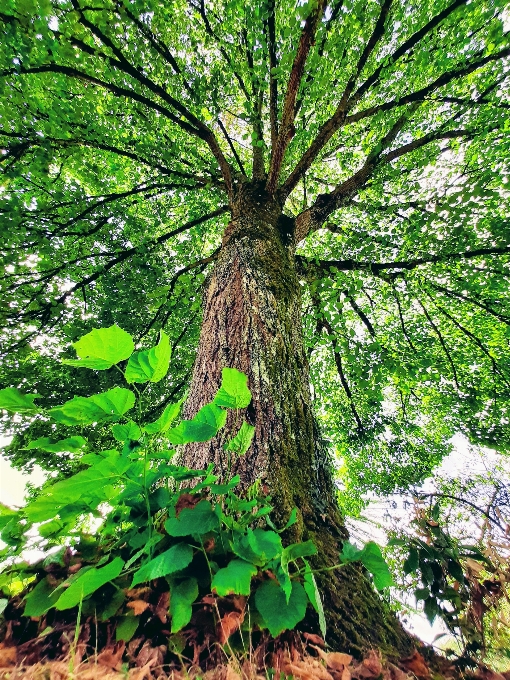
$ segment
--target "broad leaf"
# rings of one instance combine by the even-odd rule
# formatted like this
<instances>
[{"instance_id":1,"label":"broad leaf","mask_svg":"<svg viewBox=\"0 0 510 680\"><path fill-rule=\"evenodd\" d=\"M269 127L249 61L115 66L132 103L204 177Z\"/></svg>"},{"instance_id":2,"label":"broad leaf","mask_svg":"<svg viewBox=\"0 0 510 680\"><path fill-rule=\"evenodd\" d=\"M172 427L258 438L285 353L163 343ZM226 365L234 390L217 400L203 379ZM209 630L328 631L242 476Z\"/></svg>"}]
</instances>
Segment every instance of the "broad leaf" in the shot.
<instances>
[{"instance_id":1,"label":"broad leaf","mask_svg":"<svg viewBox=\"0 0 510 680\"><path fill-rule=\"evenodd\" d=\"M150 349L134 353L129 360L125 372L125 378L128 383L132 383L159 382L166 374L168 370L171 354L171 350L168 335L161 329L158 345Z\"/></svg>"},{"instance_id":2,"label":"broad leaf","mask_svg":"<svg viewBox=\"0 0 510 680\"><path fill-rule=\"evenodd\" d=\"M230 561L226 567L221 569L215 574L211 585L211 589L221 596L226 596L231 594L244 595L250 595L251 578L257 574L257 568L252 564L240 559L235 559Z\"/></svg>"},{"instance_id":3,"label":"broad leaf","mask_svg":"<svg viewBox=\"0 0 510 680\"><path fill-rule=\"evenodd\" d=\"M363 550L360 550L353 544L347 541L344 541L340 555L340 559L342 563L348 563L359 560Z\"/></svg>"},{"instance_id":4,"label":"broad leaf","mask_svg":"<svg viewBox=\"0 0 510 680\"><path fill-rule=\"evenodd\" d=\"M219 527L219 521L218 517L215 513L210 502L206 500L202 500L194 508L184 508L180 513L178 517L169 518L165 523L165 528L168 534L175 537L194 535L203 535Z\"/></svg>"},{"instance_id":5,"label":"broad leaf","mask_svg":"<svg viewBox=\"0 0 510 680\"><path fill-rule=\"evenodd\" d=\"M253 530L248 528L246 534L242 533L235 533L232 545L233 551L240 557L247 561L259 566L263 566L272 559L282 553L282 544L280 536L275 532L258 528Z\"/></svg>"},{"instance_id":6,"label":"broad leaf","mask_svg":"<svg viewBox=\"0 0 510 680\"><path fill-rule=\"evenodd\" d=\"M38 449L49 452L64 452L77 453L86 445L87 441L86 439L80 436L74 436L62 440L56 441L46 437L42 437L36 440L32 441L26 446L26 450Z\"/></svg>"},{"instance_id":7,"label":"broad leaf","mask_svg":"<svg viewBox=\"0 0 510 680\"><path fill-rule=\"evenodd\" d=\"M178 543L148 562L135 572L131 585L131 588L138 584L162 577L167 576L186 568L193 558L193 550L191 546L185 543Z\"/></svg>"},{"instance_id":8,"label":"broad leaf","mask_svg":"<svg viewBox=\"0 0 510 680\"><path fill-rule=\"evenodd\" d=\"M198 586L196 578L192 577L178 583L171 583L170 588L170 614L172 618L171 623L171 633L176 633L190 622L192 614L192 603L198 598Z\"/></svg>"},{"instance_id":9,"label":"broad leaf","mask_svg":"<svg viewBox=\"0 0 510 680\"><path fill-rule=\"evenodd\" d=\"M116 424L112 426L112 433L115 439L122 442L131 440L132 441L138 440L141 436L141 430L139 426L132 421L130 421L126 424Z\"/></svg>"},{"instance_id":10,"label":"broad leaf","mask_svg":"<svg viewBox=\"0 0 510 680\"><path fill-rule=\"evenodd\" d=\"M63 360L62 363L78 367L84 367L99 370L105 370L110 368L115 364L130 357L134 349L134 343L132 338L128 333L114 324L113 326L106 328L95 329L73 344L79 359L75 360Z\"/></svg>"},{"instance_id":11,"label":"broad leaf","mask_svg":"<svg viewBox=\"0 0 510 680\"><path fill-rule=\"evenodd\" d=\"M372 574L376 588L380 590L391 586L395 585L391 573L387 564L383 557L379 546L373 542L368 542L363 549L360 558L362 563L368 571Z\"/></svg>"},{"instance_id":12,"label":"broad leaf","mask_svg":"<svg viewBox=\"0 0 510 680\"><path fill-rule=\"evenodd\" d=\"M272 636L275 637L284 631L293 628L304 618L308 600L304 588L299 582L295 581L292 584L292 591L288 602L282 588L274 580L269 580L263 582L258 588L255 594L255 603L257 608L269 630Z\"/></svg>"},{"instance_id":13,"label":"broad leaf","mask_svg":"<svg viewBox=\"0 0 510 680\"><path fill-rule=\"evenodd\" d=\"M51 609L59 598L61 591L59 590L55 592L56 585L50 583L47 576L41 581L40 581L32 591L26 596L25 601L24 616L31 617L37 617L41 616Z\"/></svg>"},{"instance_id":14,"label":"broad leaf","mask_svg":"<svg viewBox=\"0 0 510 680\"><path fill-rule=\"evenodd\" d=\"M116 636L116 641L123 641L128 642L131 640L135 633L139 623L139 617L127 615L122 617L120 621L116 626L115 630Z\"/></svg>"},{"instance_id":15,"label":"broad leaf","mask_svg":"<svg viewBox=\"0 0 510 680\"><path fill-rule=\"evenodd\" d=\"M133 392L124 388L116 387L106 392L88 397L76 397L61 406L50 409L49 413L52 418L58 422L68 426L87 425L97 421L112 420L117 420L135 405L135 396Z\"/></svg>"},{"instance_id":16,"label":"broad leaf","mask_svg":"<svg viewBox=\"0 0 510 680\"><path fill-rule=\"evenodd\" d=\"M317 549L312 540L307 540L309 541L292 544L284 549L282 555L282 566L284 569L288 569L288 564L297 559L317 554Z\"/></svg>"},{"instance_id":17,"label":"broad leaf","mask_svg":"<svg viewBox=\"0 0 510 680\"><path fill-rule=\"evenodd\" d=\"M57 609L62 610L71 608L76 606L84 599L110 581L118 577L124 566L124 562L120 557L116 557L113 561L101 568L93 568L78 576L64 592L60 596L55 605Z\"/></svg>"},{"instance_id":18,"label":"broad leaf","mask_svg":"<svg viewBox=\"0 0 510 680\"><path fill-rule=\"evenodd\" d=\"M247 376L243 373L233 368L223 368L222 373L222 382L220 387L213 400L216 405L228 408L245 408L250 404L251 398L251 393L247 385Z\"/></svg>"},{"instance_id":19,"label":"broad leaf","mask_svg":"<svg viewBox=\"0 0 510 680\"><path fill-rule=\"evenodd\" d=\"M162 433L166 432L179 413L182 401L167 405L162 414L156 421L146 424L142 429L149 434Z\"/></svg>"},{"instance_id":20,"label":"broad leaf","mask_svg":"<svg viewBox=\"0 0 510 680\"><path fill-rule=\"evenodd\" d=\"M184 420L175 428L170 430L167 435L170 442L176 445L194 442L201 442L208 441L217 434L218 430L222 428L226 422L227 412L214 404L208 404L201 408L192 420Z\"/></svg>"},{"instance_id":21,"label":"broad leaf","mask_svg":"<svg viewBox=\"0 0 510 680\"><path fill-rule=\"evenodd\" d=\"M0 408L12 413L29 414L36 413L39 409L33 402L35 398L40 398L40 395L36 394L23 394L16 388L9 387L0 390Z\"/></svg>"},{"instance_id":22,"label":"broad leaf","mask_svg":"<svg viewBox=\"0 0 510 680\"><path fill-rule=\"evenodd\" d=\"M233 451L239 455L244 455L248 449L252 441L255 432L255 428L244 421L236 436L225 445L225 450Z\"/></svg>"}]
</instances>

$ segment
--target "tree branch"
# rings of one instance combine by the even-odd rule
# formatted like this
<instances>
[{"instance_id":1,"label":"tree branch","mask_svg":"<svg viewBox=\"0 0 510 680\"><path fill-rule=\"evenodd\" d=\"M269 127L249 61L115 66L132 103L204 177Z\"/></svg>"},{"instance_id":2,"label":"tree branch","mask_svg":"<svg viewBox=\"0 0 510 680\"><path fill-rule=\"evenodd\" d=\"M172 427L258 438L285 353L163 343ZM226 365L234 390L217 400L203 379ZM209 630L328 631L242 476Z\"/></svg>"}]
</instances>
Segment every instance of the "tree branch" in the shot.
<instances>
[{"instance_id":1,"label":"tree branch","mask_svg":"<svg viewBox=\"0 0 510 680\"><path fill-rule=\"evenodd\" d=\"M300 255L296 255L296 260L304 267L316 267L329 272L331 267L333 267L340 271L366 271L378 276L384 271L393 269L404 270L411 270L423 265L430 264L438 264L454 260L470 259L481 256L488 255L501 255L510 253L510 245L506 246L487 248L481 248L467 251L460 253L451 253L432 255L407 261L398 261L382 263L362 262L350 259L346 260L309 260Z\"/></svg>"},{"instance_id":2,"label":"tree branch","mask_svg":"<svg viewBox=\"0 0 510 680\"><path fill-rule=\"evenodd\" d=\"M317 5L308 16L302 30L300 40L287 85L287 90L283 105L280 127L276 144L272 149L272 153L269 174L266 188L270 194L274 194L276 189L281 168L286 150L295 132L294 124L296 99L308 55L313 43L318 24L324 12L326 5L326 0L318 0Z\"/></svg>"}]
</instances>

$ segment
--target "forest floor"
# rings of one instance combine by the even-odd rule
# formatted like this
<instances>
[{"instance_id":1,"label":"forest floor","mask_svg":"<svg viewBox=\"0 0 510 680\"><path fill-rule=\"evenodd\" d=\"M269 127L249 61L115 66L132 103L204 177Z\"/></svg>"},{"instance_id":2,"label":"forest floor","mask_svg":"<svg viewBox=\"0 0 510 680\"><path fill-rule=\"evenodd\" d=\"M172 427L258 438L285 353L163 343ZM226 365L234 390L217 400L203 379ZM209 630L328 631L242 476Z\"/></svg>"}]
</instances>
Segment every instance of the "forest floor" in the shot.
<instances>
[{"instance_id":1,"label":"forest floor","mask_svg":"<svg viewBox=\"0 0 510 680\"><path fill-rule=\"evenodd\" d=\"M16 647L0 644L0 680L281 680L410 680L510 680L510 672L499 674L481 665L477 672L463 673L448 661L435 655L427 662L422 654L416 650L412 656L393 663L382 658L374 649L361 660L355 660L350 654L325 651L323 641L317 636L305 634L299 646L286 644L271 652L263 646L239 656L226 650L215 650L210 654L214 660L207 671L185 659L174 667L161 663L164 650L144 644L128 665L123 661L128 650L125 642L113 644L93 656L83 660L85 649L79 642L74 650L60 660L25 663Z\"/></svg>"}]
</instances>

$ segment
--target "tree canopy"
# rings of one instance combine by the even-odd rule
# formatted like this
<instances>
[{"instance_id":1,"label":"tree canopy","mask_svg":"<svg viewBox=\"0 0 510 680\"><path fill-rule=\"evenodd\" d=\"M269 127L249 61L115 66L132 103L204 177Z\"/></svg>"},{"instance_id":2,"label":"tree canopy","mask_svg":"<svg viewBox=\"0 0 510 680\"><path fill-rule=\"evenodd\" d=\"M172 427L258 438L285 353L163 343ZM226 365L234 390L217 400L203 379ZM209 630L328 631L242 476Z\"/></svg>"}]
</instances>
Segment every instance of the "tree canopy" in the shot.
<instances>
[{"instance_id":1,"label":"tree canopy","mask_svg":"<svg viewBox=\"0 0 510 680\"><path fill-rule=\"evenodd\" d=\"M6 267L1 279L3 386L21 386L57 403L74 394L89 394L92 383L106 389L115 383L113 372L89 373L54 361L71 342L95 327L116 323L140 340L164 330L173 344L171 382L148 387L154 417L184 392L190 375L199 330L202 289L216 256L238 186L254 180L278 199L295 227L303 303L305 341L308 348L317 414L329 447L341 458L345 506L354 511L368 488L388 492L420 482L445 454L454 431L504 450L509 445L510 337L508 188L510 137L508 12L502 0L408 2L403 0L260 1L251 6L239 0L178 0L174 2L7 0L2 11L0 134L1 140L3 236L0 249ZM31 466L22 445L39 435L37 421L10 446L16 464ZM66 461L47 452L34 453L46 467L65 467Z\"/></svg>"}]
</instances>

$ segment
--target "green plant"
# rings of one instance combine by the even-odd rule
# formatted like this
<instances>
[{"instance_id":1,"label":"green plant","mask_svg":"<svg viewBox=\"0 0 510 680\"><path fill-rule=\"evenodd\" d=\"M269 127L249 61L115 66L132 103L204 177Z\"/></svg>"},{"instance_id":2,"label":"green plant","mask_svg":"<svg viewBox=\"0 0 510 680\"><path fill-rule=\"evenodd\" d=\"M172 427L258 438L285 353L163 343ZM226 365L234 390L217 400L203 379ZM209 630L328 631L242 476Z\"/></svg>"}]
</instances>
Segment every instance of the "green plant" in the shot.
<instances>
[{"instance_id":1,"label":"green plant","mask_svg":"<svg viewBox=\"0 0 510 680\"><path fill-rule=\"evenodd\" d=\"M412 522L417 535L401 535L390 540L389 546L396 546L399 550L398 561L401 561L404 578L413 585L416 601L423 604L423 610L431 625L437 617L443 621L449 631L457 638L459 653L458 664L473 664L478 656L487 652L486 635L488 619L499 613L501 601L505 599L508 570L507 560L482 541L477 542L460 540L449 533L447 520L442 516L440 503L436 502L427 508L418 503L416 509L416 517Z\"/></svg>"},{"instance_id":2,"label":"green plant","mask_svg":"<svg viewBox=\"0 0 510 680\"><path fill-rule=\"evenodd\" d=\"M117 326L94 330L74 344L79 359L63 361L70 365L103 371L115 367L132 389L118 386L90 397L77 396L62 405L45 410L34 404L37 394L26 395L12 387L0 391L0 408L75 428L108 424L118 448L92 452L81 433L56 442L46 436L30 443L27 448L50 448L53 452L70 451L80 456L81 471L49 486L18 513L5 507L0 509L1 538L8 544L2 556L18 558L29 545L34 546L33 528L40 534L34 543L46 551L59 545L59 550L33 566L16 561L1 574L1 584L12 596L16 591L8 586L18 579L18 591L24 591L24 616L41 617L51 610L62 611L78 607L81 614L116 620L116 639L128 641L135 633L141 616L136 614L136 588L163 578L170 593L171 635L175 635L190 623L194 609L206 606L216 613L219 599L228 598L239 611L235 627L218 635L224 642L243 622L245 609L249 605L251 621L275 636L296 626L304 617L309 603L317 612L323 636L327 631L319 590L309 560L318 551L311 540L284 545L281 534L296 522L297 512L294 508L285 526L278 530L270 519L271 501L257 482L241 494L239 476L223 479L214 474L212 465L203 471L176 464L177 446L210 440L225 427L229 410L246 408L252 400L245 375L233 368L223 368L221 385L212 402L202 407L193 419L177 421L181 402L167 405L158 419L144 424L131 414L142 413L143 392L137 386L161 380L167 373L170 357L168 338L162 331L157 347L135 352L132 337ZM371 574L378 589L393 584L379 548L370 542L361 550L345 542L337 568L359 559ZM244 420L234 435L222 444L228 455L244 456L250 445L255 429ZM92 516L102 523L96 538L86 530Z\"/></svg>"}]
</instances>

